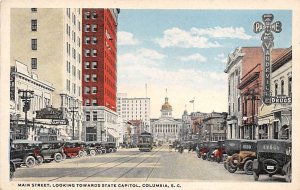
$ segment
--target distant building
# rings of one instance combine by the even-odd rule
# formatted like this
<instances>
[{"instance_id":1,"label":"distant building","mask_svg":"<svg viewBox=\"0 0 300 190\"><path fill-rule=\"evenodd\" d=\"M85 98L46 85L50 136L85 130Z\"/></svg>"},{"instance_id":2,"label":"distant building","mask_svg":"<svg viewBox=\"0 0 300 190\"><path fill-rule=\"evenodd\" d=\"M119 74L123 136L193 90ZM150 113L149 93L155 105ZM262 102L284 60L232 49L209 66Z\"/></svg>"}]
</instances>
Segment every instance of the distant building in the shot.
<instances>
[{"instance_id":1,"label":"distant building","mask_svg":"<svg viewBox=\"0 0 300 190\"><path fill-rule=\"evenodd\" d=\"M205 118L203 120L201 134L201 139L204 141L214 141L225 140L226 138L226 121L227 113L223 112L224 113L213 112L209 114L206 114Z\"/></svg>"},{"instance_id":2,"label":"distant building","mask_svg":"<svg viewBox=\"0 0 300 190\"><path fill-rule=\"evenodd\" d=\"M169 103L168 101L168 97L165 97L165 102L162 106L160 112L161 110L161 117L157 119L151 119L151 133L153 134L154 140L154 141L159 142L174 142L175 140L179 140L183 138L181 137L182 133L182 124L183 124L181 119L174 119L172 116L172 107Z\"/></svg>"}]
</instances>

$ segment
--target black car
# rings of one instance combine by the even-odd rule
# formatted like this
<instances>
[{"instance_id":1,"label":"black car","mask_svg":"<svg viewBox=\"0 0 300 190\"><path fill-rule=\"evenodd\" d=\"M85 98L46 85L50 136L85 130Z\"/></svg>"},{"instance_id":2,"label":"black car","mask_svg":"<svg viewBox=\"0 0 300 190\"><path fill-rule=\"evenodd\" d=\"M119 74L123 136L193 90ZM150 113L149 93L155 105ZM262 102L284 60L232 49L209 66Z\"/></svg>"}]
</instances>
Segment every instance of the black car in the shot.
<instances>
[{"instance_id":1,"label":"black car","mask_svg":"<svg viewBox=\"0 0 300 190\"><path fill-rule=\"evenodd\" d=\"M238 139L227 139L229 140L225 140L225 148L226 158L224 158L224 167L227 171L229 162L230 161L233 154L239 153L239 152L241 148L241 141Z\"/></svg>"},{"instance_id":2,"label":"black car","mask_svg":"<svg viewBox=\"0 0 300 190\"><path fill-rule=\"evenodd\" d=\"M280 175L285 176L285 180L288 182L291 182L292 178L291 156L292 152L292 144L290 140L265 139L263 140L258 140L257 143L257 159L254 160L253 165L253 172L254 180L256 181L258 180L260 175L265 174L269 175L271 177L274 175Z\"/></svg>"},{"instance_id":3,"label":"black car","mask_svg":"<svg viewBox=\"0 0 300 190\"><path fill-rule=\"evenodd\" d=\"M57 162L58 162L62 161L65 157L63 149L64 142L62 141L47 141L42 143L41 151L41 155L42 155L44 161L47 162L54 160Z\"/></svg>"},{"instance_id":4,"label":"black car","mask_svg":"<svg viewBox=\"0 0 300 190\"><path fill-rule=\"evenodd\" d=\"M114 142L103 142L101 143L104 148L105 146L106 152L107 153L116 152L117 150L116 143Z\"/></svg>"},{"instance_id":5,"label":"black car","mask_svg":"<svg viewBox=\"0 0 300 190\"><path fill-rule=\"evenodd\" d=\"M40 146L42 142L41 141L21 140L14 140L11 145L10 154L10 159L15 165L17 167L22 166L20 165L24 164L28 167L33 167L37 162L37 164L41 164L43 160L42 159L41 153Z\"/></svg>"},{"instance_id":6,"label":"black car","mask_svg":"<svg viewBox=\"0 0 300 190\"><path fill-rule=\"evenodd\" d=\"M13 161L10 161L10 179L12 179L16 170L16 167Z\"/></svg>"}]
</instances>

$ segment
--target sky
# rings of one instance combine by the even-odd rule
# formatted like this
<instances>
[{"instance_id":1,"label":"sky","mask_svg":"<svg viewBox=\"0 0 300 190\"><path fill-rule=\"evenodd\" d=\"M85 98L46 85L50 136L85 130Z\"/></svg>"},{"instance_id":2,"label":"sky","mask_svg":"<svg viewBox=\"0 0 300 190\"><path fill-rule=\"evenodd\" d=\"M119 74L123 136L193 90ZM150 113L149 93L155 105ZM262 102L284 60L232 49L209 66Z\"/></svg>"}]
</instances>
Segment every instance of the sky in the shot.
<instances>
[{"instance_id":1,"label":"sky","mask_svg":"<svg viewBox=\"0 0 300 190\"><path fill-rule=\"evenodd\" d=\"M282 21L282 32L274 34L274 48L286 48L291 46L292 42L292 12L289 10L196 10L130 9L121 9L118 20L117 48L117 73L118 81L117 88L118 93L127 93L127 97L149 97L151 104L151 118L158 118L166 96L169 98L169 102L173 108L173 117L177 118L181 118L184 110L187 109L188 113L195 111L208 112L227 112L227 74L223 72L226 67L228 55L238 47L246 47L261 46L260 34L253 33L253 23L257 21L262 22L262 14L271 13L274 15L274 21ZM189 102L194 99L194 104Z\"/></svg>"}]
</instances>

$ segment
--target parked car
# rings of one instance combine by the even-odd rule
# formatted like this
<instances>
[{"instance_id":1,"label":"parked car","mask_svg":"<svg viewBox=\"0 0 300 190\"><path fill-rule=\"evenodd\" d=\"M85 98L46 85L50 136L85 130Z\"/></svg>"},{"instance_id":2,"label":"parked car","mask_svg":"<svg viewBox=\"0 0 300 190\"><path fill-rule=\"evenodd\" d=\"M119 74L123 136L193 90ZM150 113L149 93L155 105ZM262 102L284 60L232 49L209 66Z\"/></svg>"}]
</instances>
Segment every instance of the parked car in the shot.
<instances>
[{"instance_id":1,"label":"parked car","mask_svg":"<svg viewBox=\"0 0 300 190\"><path fill-rule=\"evenodd\" d=\"M204 159L202 160L206 160L208 152L209 152L208 142L203 142L202 147L200 147L200 149L198 155L199 153L198 157Z\"/></svg>"},{"instance_id":2,"label":"parked car","mask_svg":"<svg viewBox=\"0 0 300 190\"><path fill-rule=\"evenodd\" d=\"M85 142L85 151L86 151L88 155L93 156L95 156L98 152L99 154L98 148L102 147L100 143L93 141L89 141L91 142ZM102 149L100 152L102 153Z\"/></svg>"},{"instance_id":3,"label":"parked car","mask_svg":"<svg viewBox=\"0 0 300 190\"><path fill-rule=\"evenodd\" d=\"M253 161L253 172L254 180L256 181L258 180L260 175L265 174L269 175L271 177L274 175L280 175L285 176L286 183L287 182L291 182L292 180L292 169L291 165L292 149L292 144L290 140L265 139L263 140L258 140L257 143L257 157L258 158Z\"/></svg>"},{"instance_id":4,"label":"parked car","mask_svg":"<svg viewBox=\"0 0 300 190\"><path fill-rule=\"evenodd\" d=\"M36 165L34 164L41 164L43 160L42 159L40 148L40 146L42 142L40 141L20 140L15 140L13 141L12 142L10 152L10 159L15 165L15 167L19 167L23 164L24 164L28 167L32 167Z\"/></svg>"},{"instance_id":5,"label":"parked car","mask_svg":"<svg viewBox=\"0 0 300 190\"><path fill-rule=\"evenodd\" d=\"M47 141L42 143L41 152L42 157L45 162L48 162L53 160L57 162L61 162L64 158L65 157L64 150L63 151L64 147L63 148L64 142L62 141Z\"/></svg>"},{"instance_id":6,"label":"parked car","mask_svg":"<svg viewBox=\"0 0 300 190\"><path fill-rule=\"evenodd\" d=\"M63 150L65 155L66 155L66 157L70 158L78 156L78 157L82 157L86 154L84 148L83 141L78 141L74 140L76 141L67 141L65 142Z\"/></svg>"},{"instance_id":7,"label":"parked car","mask_svg":"<svg viewBox=\"0 0 300 190\"><path fill-rule=\"evenodd\" d=\"M16 172L16 167L13 161L10 161L10 176L9 174L10 178L11 180L14 176L15 170Z\"/></svg>"},{"instance_id":8,"label":"parked car","mask_svg":"<svg viewBox=\"0 0 300 190\"><path fill-rule=\"evenodd\" d=\"M246 174L251 175L252 175L252 167L253 161L256 157L256 141L254 140L246 140L242 139L241 141L240 139L240 150L239 152L232 155L228 163L227 170L231 173L233 173L237 171L237 169L244 170Z\"/></svg>"},{"instance_id":9,"label":"parked car","mask_svg":"<svg viewBox=\"0 0 300 190\"><path fill-rule=\"evenodd\" d=\"M240 140L236 139L227 139L229 140L225 140L225 148L226 158L224 158L224 167L227 171L228 167L228 164L231 159L232 155L236 153L239 153L240 149L240 144L241 146Z\"/></svg>"},{"instance_id":10,"label":"parked car","mask_svg":"<svg viewBox=\"0 0 300 190\"><path fill-rule=\"evenodd\" d=\"M106 150L106 153L116 152L117 150L116 143L114 142L103 142L101 143L103 147L104 146Z\"/></svg>"}]
</instances>

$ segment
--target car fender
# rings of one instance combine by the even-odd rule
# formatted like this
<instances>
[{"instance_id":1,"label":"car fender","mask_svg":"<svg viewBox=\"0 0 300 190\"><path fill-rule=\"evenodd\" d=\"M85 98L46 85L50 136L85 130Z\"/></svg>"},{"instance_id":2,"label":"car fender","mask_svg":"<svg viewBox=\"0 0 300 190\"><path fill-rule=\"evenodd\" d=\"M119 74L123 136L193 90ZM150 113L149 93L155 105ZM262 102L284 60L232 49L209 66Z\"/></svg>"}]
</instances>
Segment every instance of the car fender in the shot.
<instances>
[{"instance_id":1,"label":"car fender","mask_svg":"<svg viewBox=\"0 0 300 190\"><path fill-rule=\"evenodd\" d=\"M282 169L283 175L286 175L287 173L287 169L290 165L291 168L291 161L290 161L284 165Z\"/></svg>"},{"instance_id":2,"label":"car fender","mask_svg":"<svg viewBox=\"0 0 300 190\"><path fill-rule=\"evenodd\" d=\"M252 168L254 172L257 172L255 173L259 172L259 163L257 159L254 159L253 162Z\"/></svg>"}]
</instances>

